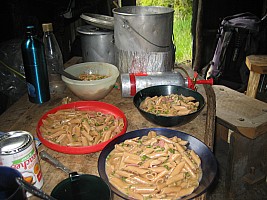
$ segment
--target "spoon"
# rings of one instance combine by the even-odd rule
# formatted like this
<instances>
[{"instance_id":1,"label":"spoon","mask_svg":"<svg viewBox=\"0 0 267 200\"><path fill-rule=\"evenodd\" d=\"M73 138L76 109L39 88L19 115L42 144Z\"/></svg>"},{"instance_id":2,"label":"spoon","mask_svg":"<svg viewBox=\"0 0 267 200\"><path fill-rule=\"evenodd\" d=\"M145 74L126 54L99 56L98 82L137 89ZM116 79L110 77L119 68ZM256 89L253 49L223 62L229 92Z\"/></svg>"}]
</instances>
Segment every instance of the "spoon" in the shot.
<instances>
[{"instance_id":1,"label":"spoon","mask_svg":"<svg viewBox=\"0 0 267 200\"><path fill-rule=\"evenodd\" d=\"M42 199L47 200L58 200L53 197L47 194L41 190L25 181L24 179L20 177L16 177L16 181L18 184L19 185L27 191L36 196Z\"/></svg>"},{"instance_id":2,"label":"spoon","mask_svg":"<svg viewBox=\"0 0 267 200\"><path fill-rule=\"evenodd\" d=\"M60 162L45 151L44 150L39 153L39 154L41 158L42 159L49 163L58 169L60 169L65 172L65 173L70 174L72 171L65 166Z\"/></svg>"},{"instance_id":3,"label":"spoon","mask_svg":"<svg viewBox=\"0 0 267 200\"><path fill-rule=\"evenodd\" d=\"M39 154L41 158L42 159L46 161L55 167L62 170L63 171L68 174L71 181L71 189L74 194L80 194L80 185L78 184L80 179L80 175L76 172L73 172L65 166L55 158L53 157L45 151L44 150L39 153ZM76 196L75 198L76 200L80 200L80 196Z\"/></svg>"},{"instance_id":4,"label":"spoon","mask_svg":"<svg viewBox=\"0 0 267 200\"><path fill-rule=\"evenodd\" d=\"M76 80L80 80L81 82L81 79L80 78L70 74L62 69L57 70L57 74L58 72L59 74L64 76L70 79Z\"/></svg>"}]
</instances>

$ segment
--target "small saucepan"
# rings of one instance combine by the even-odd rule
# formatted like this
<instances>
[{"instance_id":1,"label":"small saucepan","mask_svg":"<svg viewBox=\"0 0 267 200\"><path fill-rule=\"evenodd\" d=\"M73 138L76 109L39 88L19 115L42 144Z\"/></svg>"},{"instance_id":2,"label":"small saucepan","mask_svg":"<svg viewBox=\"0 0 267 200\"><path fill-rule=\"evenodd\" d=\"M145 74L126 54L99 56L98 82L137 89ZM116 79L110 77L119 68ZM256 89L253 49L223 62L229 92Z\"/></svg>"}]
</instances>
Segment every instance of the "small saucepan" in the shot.
<instances>
[{"instance_id":1,"label":"small saucepan","mask_svg":"<svg viewBox=\"0 0 267 200\"><path fill-rule=\"evenodd\" d=\"M45 151L41 151L40 156L41 158L57 168L58 168L69 174L69 178L67 178L62 181L52 190L51 195L53 197L60 200L62 199L67 200L87 200L91 199L104 200L111 200L112 198L111 191L109 186L104 180L99 177L94 175L84 174L78 174L77 172L73 172L66 167L56 159L50 155Z\"/></svg>"}]
</instances>

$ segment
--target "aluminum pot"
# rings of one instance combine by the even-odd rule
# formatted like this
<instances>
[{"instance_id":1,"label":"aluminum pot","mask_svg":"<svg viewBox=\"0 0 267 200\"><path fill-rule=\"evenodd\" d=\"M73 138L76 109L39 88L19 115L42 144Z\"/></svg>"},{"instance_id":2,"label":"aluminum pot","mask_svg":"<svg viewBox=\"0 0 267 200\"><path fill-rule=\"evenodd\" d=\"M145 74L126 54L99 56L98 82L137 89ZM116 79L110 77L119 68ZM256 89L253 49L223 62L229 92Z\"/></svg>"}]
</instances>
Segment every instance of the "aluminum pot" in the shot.
<instances>
[{"instance_id":1,"label":"aluminum pot","mask_svg":"<svg viewBox=\"0 0 267 200\"><path fill-rule=\"evenodd\" d=\"M115 58L116 63L121 73L159 72L171 71L173 69L175 57L175 50L172 39L173 37L173 15L174 11L172 8L157 6L127 6L113 9L114 19Z\"/></svg>"},{"instance_id":2,"label":"aluminum pot","mask_svg":"<svg viewBox=\"0 0 267 200\"><path fill-rule=\"evenodd\" d=\"M114 47L114 32L111 30L105 29L101 29L97 27L89 25L85 25L77 28L77 31L80 36L81 40L81 45L83 61L86 62L104 62L112 64L115 64Z\"/></svg>"}]
</instances>

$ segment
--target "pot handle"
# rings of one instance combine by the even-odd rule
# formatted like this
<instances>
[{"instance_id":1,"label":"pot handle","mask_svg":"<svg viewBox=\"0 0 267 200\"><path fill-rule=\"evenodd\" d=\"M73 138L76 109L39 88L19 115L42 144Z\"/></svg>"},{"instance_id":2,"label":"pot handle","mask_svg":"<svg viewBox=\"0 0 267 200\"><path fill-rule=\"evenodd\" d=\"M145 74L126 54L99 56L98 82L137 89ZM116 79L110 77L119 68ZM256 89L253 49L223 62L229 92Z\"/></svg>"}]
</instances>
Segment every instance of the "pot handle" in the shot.
<instances>
[{"instance_id":1,"label":"pot handle","mask_svg":"<svg viewBox=\"0 0 267 200\"><path fill-rule=\"evenodd\" d=\"M129 20L123 19L122 18L123 26L123 27L127 29L131 29L138 35L146 41L151 44L157 47L162 48L167 48L171 46L169 45L166 46L158 45L152 42L139 33L134 27L132 27L128 21Z\"/></svg>"},{"instance_id":2,"label":"pot handle","mask_svg":"<svg viewBox=\"0 0 267 200\"><path fill-rule=\"evenodd\" d=\"M39 154L41 158L42 159L46 161L55 167L59 169L60 169L66 173L68 173L68 174L72 172L72 171L65 166L55 158L53 157L45 151L44 150L39 153Z\"/></svg>"},{"instance_id":3,"label":"pot handle","mask_svg":"<svg viewBox=\"0 0 267 200\"><path fill-rule=\"evenodd\" d=\"M76 172L71 172L69 175L69 177L71 181L72 182L80 180L80 175Z\"/></svg>"}]
</instances>

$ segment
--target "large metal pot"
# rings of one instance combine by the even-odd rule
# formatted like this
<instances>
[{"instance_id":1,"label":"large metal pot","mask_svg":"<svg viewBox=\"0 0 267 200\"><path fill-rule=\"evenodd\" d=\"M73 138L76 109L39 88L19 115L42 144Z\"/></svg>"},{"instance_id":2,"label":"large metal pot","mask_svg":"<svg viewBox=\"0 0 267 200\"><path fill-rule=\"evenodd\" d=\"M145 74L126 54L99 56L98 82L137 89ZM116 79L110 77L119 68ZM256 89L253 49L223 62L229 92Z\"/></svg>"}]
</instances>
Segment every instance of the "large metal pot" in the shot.
<instances>
[{"instance_id":1,"label":"large metal pot","mask_svg":"<svg viewBox=\"0 0 267 200\"><path fill-rule=\"evenodd\" d=\"M106 17L99 15L82 14L81 17L83 19L88 23L95 26L112 30L114 29L115 51L115 64L119 69L121 73L159 72L172 71L175 59L175 48L172 40L173 36L173 16L174 10L171 8L159 6L125 6L123 7L113 9L114 18L110 17Z\"/></svg>"},{"instance_id":2,"label":"large metal pot","mask_svg":"<svg viewBox=\"0 0 267 200\"><path fill-rule=\"evenodd\" d=\"M173 31L173 15L174 11L172 8L156 6L126 6L124 7L113 9L114 19L114 27L115 49L116 54L115 55L116 64L122 73L151 72L158 72L171 71L173 68L175 56L174 47L172 39Z\"/></svg>"},{"instance_id":3,"label":"large metal pot","mask_svg":"<svg viewBox=\"0 0 267 200\"><path fill-rule=\"evenodd\" d=\"M114 32L111 30L105 29L101 29L97 27L89 25L84 25L86 26L81 26L77 28L77 32L79 33L81 40L81 45L83 61L86 62L104 62L112 64L115 64L114 47Z\"/></svg>"}]
</instances>

